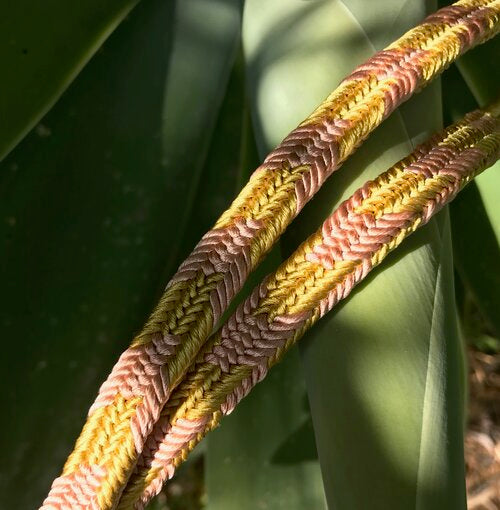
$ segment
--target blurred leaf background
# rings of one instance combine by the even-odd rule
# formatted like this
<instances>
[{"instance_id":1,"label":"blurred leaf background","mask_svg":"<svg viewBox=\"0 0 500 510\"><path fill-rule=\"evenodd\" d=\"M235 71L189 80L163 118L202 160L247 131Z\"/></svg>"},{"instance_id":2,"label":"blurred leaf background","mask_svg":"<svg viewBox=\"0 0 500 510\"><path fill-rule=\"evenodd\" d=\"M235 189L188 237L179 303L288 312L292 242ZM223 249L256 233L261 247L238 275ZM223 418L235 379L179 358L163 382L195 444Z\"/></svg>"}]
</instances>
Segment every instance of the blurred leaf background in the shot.
<instances>
[{"instance_id":1,"label":"blurred leaf background","mask_svg":"<svg viewBox=\"0 0 500 510\"><path fill-rule=\"evenodd\" d=\"M195 0L87 3L75 6L52 0L42 8L36 2L24 0L3 7L0 59L7 77L0 86L0 209L2 298L0 320L3 343L3 461L0 470L0 508L31 508L40 504L73 444L100 383L142 323L177 266L227 206L262 158L356 66L438 7L433 0L384 0L367 9L367 0ZM497 350L500 327L500 209L496 195L500 185L498 164L477 179L458 199L386 260L348 300L326 317L212 435L180 473L179 480L191 480L193 496L176 497L174 482L167 502L159 498L156 508L269 509L465 508L463 441L465 387L463 336L484 349ZM462 58L437 81L397 110L318 193L249 282L239 298L282 260L353 190L397 161L431 133L498 94L500 49L498 37Z\"/></svg>"}]
</instances>

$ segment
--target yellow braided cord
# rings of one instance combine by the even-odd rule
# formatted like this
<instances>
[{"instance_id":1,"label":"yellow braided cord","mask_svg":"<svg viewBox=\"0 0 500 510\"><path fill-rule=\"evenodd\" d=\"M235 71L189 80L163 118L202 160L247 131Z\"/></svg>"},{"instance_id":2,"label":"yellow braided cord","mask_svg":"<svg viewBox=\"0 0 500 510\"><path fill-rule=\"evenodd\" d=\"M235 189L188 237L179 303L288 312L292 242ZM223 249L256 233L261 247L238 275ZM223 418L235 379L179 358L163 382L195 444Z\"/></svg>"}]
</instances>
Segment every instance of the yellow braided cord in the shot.
<instances>
[{"instance_id":1,"label":"yellow braided cord","mask_svg":"<svg viewBox=\"0 0 500 510\"><path fill-rule=\"evenodd\" d=\"M177 271L142 331L122 355L100 390L74 451L65 465L62 476L56 479L42 509L64 508L70 500L72 508L89 508L89 500L104 510L110 509L119 497L171 392L179 383L235 295L241 288L247 277L297 214L316 192L328 176L335 171L373 129L399 105L424 86L462 53L493 36L500 30L500 0L462 0L431 15L420 25L354 70L314 113L286 137L255 172L247 185L211 231L206 234ZM96 464L89 465L86 438L94 438L101 457Z\"/></svg>"},{"instance_id":2,"label":"yellow braided cord","mask_svg":"<svg viewBox=\"0 0 500 510\"><path fill-rule=\"evenodd\" d=\"M167 403L120 501L119 510L142 508L161 488L163 483L173 476L176 468L208 431L215 427L222 416L230 412L234 407L300 337L309 328L341 299L412 232L425 223L458 193L460 189L476 175L500 157L500 109L498 105L491 108L470 113L462 120L433 137L376 179L367 183L342 204L306 242L252 293L216 335L208 341L183 381L174 392Z\"/></svg>"}]
</instances>

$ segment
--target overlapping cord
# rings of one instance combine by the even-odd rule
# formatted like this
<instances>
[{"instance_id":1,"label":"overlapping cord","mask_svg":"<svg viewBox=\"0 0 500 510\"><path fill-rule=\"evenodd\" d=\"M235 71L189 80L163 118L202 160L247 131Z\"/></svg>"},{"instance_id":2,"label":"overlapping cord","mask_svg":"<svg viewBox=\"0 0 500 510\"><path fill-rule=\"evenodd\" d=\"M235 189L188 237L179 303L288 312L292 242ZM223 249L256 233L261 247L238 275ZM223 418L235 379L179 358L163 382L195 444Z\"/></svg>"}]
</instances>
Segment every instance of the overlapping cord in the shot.
<instances>
[{"instance_id":1,"label":"overlapping cord","mask_svg":"<svg viewBox=\"0 0 500 510\"><path fill-rule=\"evenodd\" d=\"M373 181L368 182L340 206L306 242L253 292L216 335L211 338L184 379L166 404L118 506L119 510L140 509L161 489L164 482L172 477L176 468L205 434L217 425L221 417L231 412L234 407L301 336L340 300L414 230L428 222L430 218L452 199L465 184L500 157L500 103L495 107L470 113L461 121L435 136Z\"/></svg>"},{"instance_id":2,"label":"overlapping cord","mask_svg":"<svg viewBox=\"0 0 500 510\"><path fill-rule=\"evenodd\" d=\"M331 173L337 169L371 131L400 104L429 82L463 52L495 35L500 29L500 0L462 0L431 15L421 24L359 67L296 129L268 156L230 207L203 238L173 277L143 330L124 353L101 388L74 449L43 505L43 509L86 508L112 509L117 501L172 390L178 385L224 311L247 277L288 225Z\"/></svg>"}]
</instances>

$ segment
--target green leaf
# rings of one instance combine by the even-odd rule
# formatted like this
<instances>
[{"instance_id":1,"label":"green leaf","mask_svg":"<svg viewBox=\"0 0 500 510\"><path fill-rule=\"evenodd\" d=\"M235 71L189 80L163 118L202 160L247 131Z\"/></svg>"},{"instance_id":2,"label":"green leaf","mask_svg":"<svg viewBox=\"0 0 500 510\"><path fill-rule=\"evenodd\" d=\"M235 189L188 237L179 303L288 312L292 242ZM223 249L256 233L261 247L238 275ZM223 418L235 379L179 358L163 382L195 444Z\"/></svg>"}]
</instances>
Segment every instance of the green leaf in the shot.
<instances>
[{"instance_id":1,"label":"green leaf","mask_svg":"<svg viewBox=\"0 0 500 510\"><path fill-rule=\"evenodd\" d=\"M0 21L0 61L3 67L0 100L0 160L18 143L51 107L104 41L139 0L113 0L106 2L91 0L83 2L66 2L59 0L49 0L42 2L20 0L3 3Z\"/></svg>"},{"instance_id":2,"label":"green leaf","mask_svg":"<svg viewBox=\"0 0 500 510\"><path fill-rule=\"evenodd\" d=\"M466 287L471 293L483 317L489 332L500 338L500 250L500 208L496 191L500 188L500 163L498 162L485 172L477 177L474 183L461 193L451 205L451 211L455 264ZM443 90L446 95L444 105L450 116L455 120L472 109L476 108L478 103L484 105L498 97L498 84L500 80L500 73L495 59L500 51L500 42L497 38L463 56L457 63L460 74L455 67L443 78ZM465 326L468 336L476 336L485 332L470 327L465 316Z\"/></svg>"},{"instance_id":3,"label":"green leaf","mask_svg":"<svg viewBox=\"0 0 500 510\"><path fill-rule=\"evenodd\" d=\"M498 56L500 52L500 38L496 37L465 55L457 62L457 66L478 103L482 106L486 106L489 102L500 100L500 91L498 87L500 80L500 66L498 66ZM484 205L496 235L497 242L500 243L500 207L497 194L500 184L500 162L497 162L493 167L479 176L476 180Z\"/></svg>"},{"instance_id":4,"label":"green leaf","mask_svg":"<svg viewBox=\"0 0 500 510\"><path fill-rule=\"evenodd\" d=\"M455 264L460 276L467 288L471 292L488 328L496 337L500 339L500 249L492 226L485 208L477 185L474 181L456 198L451 208L452 229ZM475 336L485 331L473 331L480 328L468 328L468 324L465 324L467 336Z\"/></svg>"},{"instance_id":5,"label":"green leaf","mask_svg":"<svg viewBox=\"0 0 500 510\"><path fill-rule=\"evenodd\" d=\"M446 211L406 242L349 300L319 323L302 343L301 352L327 499L331 508L364 509L390 508L446 509L465 508L462 419L463 387L462 353L455 315L449 222ZM244 21L244 40L249 69L255 121L263 152L271 148L321 101L352 68L422 18L426 2L404 3L394 0L379 2L374 10L355 2L305 2L290 0L285 9L279 0L260 1L247 0ZM440 96L437 82L392 115L327 183L290 228L282 242L289 253L308 235L312 233L334 207L365 181L383 171L411 151L413 145L440 127ZM288 381L281 380L282 394L274 398L285 406L290 388L300 376L298 369ZM241 441L258 442L246 429ZM253 410L259 421L269 409Z\"/></svg>"},{"instance_id":6,"label":"green leaf","mask_svg":"<svg viewBox=\"0 0 500 510\"><path fill-rule=\"evenodd\" d=\"M0 318L1 337L5 340L1 369L11 388L1 396L6 418L2 424L3 456L0 481L0 508L36 508L46 494L52 479L58 474L83 423L89 405L118 356L144 322L157 297L188 248L177 250L184 236L183 229L190 228L188 217L239 41L241 6L232 0L183 0L176 3L154 0L140 4L125 23L120 26L41 123L2 163L0 173L1 277L3 284Z\"/></svg>"},{"instance_id":7,"label":"green leaf","mask_svg":"<svg viewBox=\"0 0 500 510\"><path fill-rule=\"evenodd\" d=\"M500 188L500 162L497 162L487 171L478 176L475 181L480 193L482 201L496 238L497 245L500 245L500 205L498 199L498 191Z\"/></svg>"}]
</instances>

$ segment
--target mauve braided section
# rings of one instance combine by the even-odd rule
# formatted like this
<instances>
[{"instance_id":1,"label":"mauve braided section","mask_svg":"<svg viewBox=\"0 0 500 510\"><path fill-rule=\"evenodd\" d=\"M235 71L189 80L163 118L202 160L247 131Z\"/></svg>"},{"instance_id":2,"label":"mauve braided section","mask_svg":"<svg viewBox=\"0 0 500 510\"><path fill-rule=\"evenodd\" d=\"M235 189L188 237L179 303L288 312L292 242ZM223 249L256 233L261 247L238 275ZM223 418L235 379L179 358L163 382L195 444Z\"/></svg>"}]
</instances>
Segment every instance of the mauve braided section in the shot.
<instances>
[{"instance_id":1,"label":"mauve braided section","mask_svg":"<svg viewBox=\"0 0 500 510\"><path fill-rule=\"evenodd\" d=\"M358 282L410 233L425 223L441 208L452 199L465 183L500 157L500 121L488 111L478 110L467 115L464 120L436 135L374 181L369 181L338 208L323 224L272 276L268 276L226 322L218 335L212 337L185 379L173 394L154 430L148 448L140 458L140 467L132 478L119 505L120 509L141 508L160 490L164 482L172 477L178 465L201 438L216 425L220 416L228 414L304 332L339 301L347 296Z\"/></svg>"},{"instance_id":2,"label":"mauve braided section","mask_svg":"<svg viewBox=\"0 0 500 510\"><path fill-rule=\"evenodd\" d=\"M496 34L500 28L500 0L462 0L453 6L442 9L354 71L327 100L268 156L233 203L210 232L206 234L172 279L144 328L120 359L103 385L95 403L91 408L85 429L88 438L97 433L98 421L91 418L101 408L112 408L115 396L134 399L134 413L125 413L135 445L135 453L114 462L104 484L96 490L108 509L119 496L171 392L179 383L234 295L240 290L248 274L268 251L288 225L331 173L335 171L376 126L416 90L424 86L464 51ZM308 322L303 314L275 318L266 335L285 345L293 320ZM123 423L110 423L107 432L111 443L115 428L123 432ZM258 366L256 378L265 375L263 367ZM78 480L74 481L74 492L79 492ZM77 443L73 458L80 457ZM119 416L109 409L109 415Z\"/></svg>"},{"instance_id":3,"label":"mauve braided section","mask_svg":"<svg viewBox=\"0 0 500 510\"><path fill-rule=\"evenodd\" d=\"M96 491L104 478L106 473L104 469L94 466L90 467L86 466L82 466L80 470L64 477L59 477L54 483L50 495L44 502L44 507L48 510L81 510L85 509L92 510L100 510L97 502ZM74 485L78 485L79 491L75 494Z\"/></svg>"}]
</instances>

